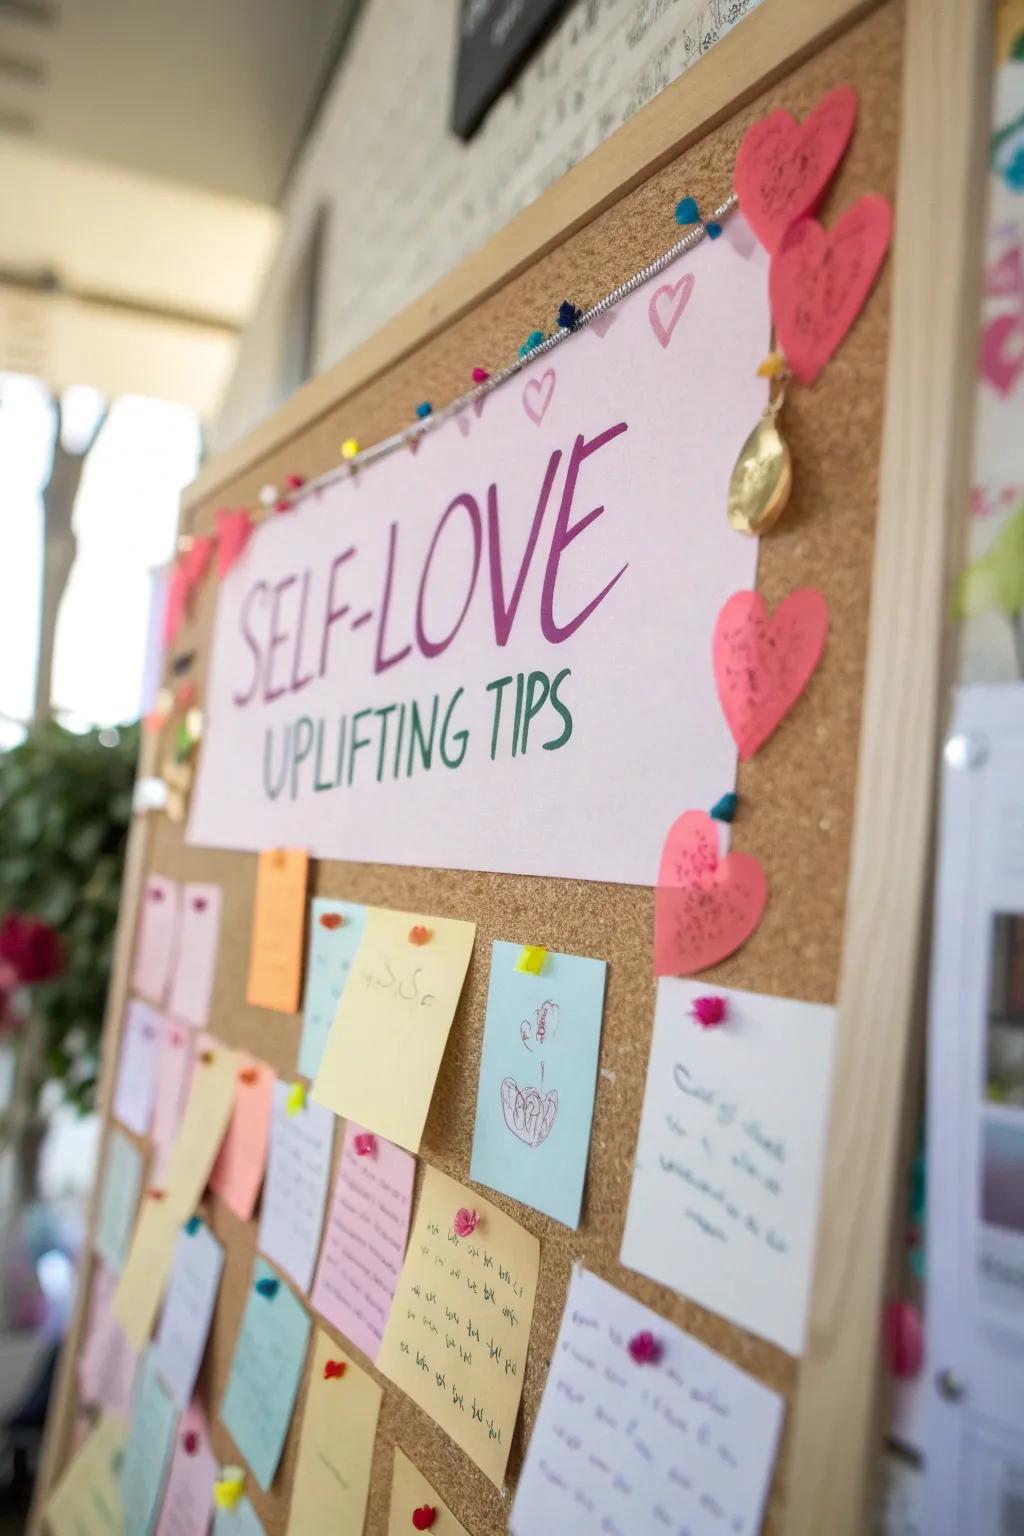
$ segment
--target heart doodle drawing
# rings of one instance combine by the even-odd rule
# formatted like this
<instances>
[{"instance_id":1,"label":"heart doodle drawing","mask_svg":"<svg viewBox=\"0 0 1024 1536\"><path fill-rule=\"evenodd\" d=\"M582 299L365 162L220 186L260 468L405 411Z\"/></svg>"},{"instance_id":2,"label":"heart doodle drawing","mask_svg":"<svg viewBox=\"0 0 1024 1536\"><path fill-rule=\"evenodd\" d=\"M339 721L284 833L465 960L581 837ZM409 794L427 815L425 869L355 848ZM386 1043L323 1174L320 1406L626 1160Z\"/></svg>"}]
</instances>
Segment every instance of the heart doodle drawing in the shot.
<instances>
[{"instance_id":1,"label":"heart doodle drawing","mask_svg":"<svg viewBox=\"0 0 1024 1536\"><path fill-rule=\"evenodd\" d=\"M853 132L857 113L857 94L851 86L841 86L826 95L801 124L788 111L776 110L752 126L745 135L736 158L734 180L741 211L766 250L774 253L789 227L799 218L814 211L843 158Z\"/></svg>"},{"instance_id":2,"label":"heart doodle drawing","mask_svg":"<svg viewBox=\"0 0 1024 1536\"><path fill-rule=\"evenodd\" d=\"M555 369L549 369L538 379L532 379L526 384L523 395L523 406L526 413L536 425L540 425L553 397L556 380Z\"/></svg>"},{"instance_id":3,"label":"heart doodle drawing","mask_svg":"<svg viewBox=\"0 0 1024 1536\"><path fill-rule=\"evenodd\" d=\"M507 1128L526 1145L535 1148L542 1144L549 1134L555 1122L558 1109L558 1094L555 1088L544 1094L532 1086L521 1090L513 1077L503 1079L501 1086L502 1111Z\"/></svg>"},{"instance_id":4,"label":"heart doodle drawing","mask_svg":"<svg viewBox=\"0 0 1024 1536\"><path fill-rule=\"evenodd\" d=\"M651 327L662 348L668 347L675 329L689 301L695 281L692 273L685 273L676 284L666 284L655 290L650 300L648 314Z\"/></svg>"}]
</instances>

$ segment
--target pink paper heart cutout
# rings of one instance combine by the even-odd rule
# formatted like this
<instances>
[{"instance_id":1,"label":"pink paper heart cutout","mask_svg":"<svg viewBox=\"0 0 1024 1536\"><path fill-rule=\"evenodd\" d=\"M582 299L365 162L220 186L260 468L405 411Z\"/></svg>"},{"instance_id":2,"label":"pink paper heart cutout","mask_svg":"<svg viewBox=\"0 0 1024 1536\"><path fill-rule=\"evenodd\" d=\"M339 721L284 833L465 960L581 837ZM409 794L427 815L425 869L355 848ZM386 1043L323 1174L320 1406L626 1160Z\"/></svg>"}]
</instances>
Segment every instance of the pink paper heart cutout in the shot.
<instances>
[{"instance_id":1,"label":"pink paper heart cutout","mask_svg":"<svg viewBox=\"0 0 1024 1536\"><path fill-rule=\"evenodd\" d=\"M667 348L677 325L688 303L694 284L693 274L687 272L674 284L666 284L655 290L650 299L648 312L650 325L661 346Z\"/></svg>"},{"instance_id":2,"label":"pink paper heart cutout","mask_svg":"<svg viewBox=\"0 0 1024 1536\"><path fill-rule=\"evenodd\" d=\"M785 110L776 110L755 124L746 132L735 162L734 183L741 210L765 249L774 253L787 231L798 219L816 210L849 145L857 117L857 94L851 86L841 86L826 95L801 124Z\"/></svg>"},{"instance_id":3,"label":"pink paper heart cutout","mask_svg":"<svg viewBox=\"0 0 1024 1536\"><path fill-rule=\"evenodd\" d=\"M824 229L815 219L801 219L786 233L771 260L769 283L771 308L780 346L795 377L807 385L813 382L841 343L863 307L889 247L893 215L886 199L874 193L861 197L830 230Z\"/></svg>"},{"instance_id":4,"label":"pink paper heart cutout","mask_svg":"<svg viewBox=\"0 0 1024 1536\"><path fill-rule=\"evenodd\" d=\"M248 512L244 510L234 511L218 510L216 514L218 575L222 579L226 576L245 550L252 532L252 525Z\"/></svg>"},{"instance_id":5,"label":"pink paper heart cutout","mask_svg":"<svg viewBox=\"0 0 1024 1536\"><path fill-rule=\"evenodd\" d=\"M983 331L979 367L980 376L1003 398L1012 393L1018 378L1024 370L1024 324L1017 314L999 316L988 324Z\"/></svg>"},{"instance_id":6,"label":"pink paper heart cutout","mask_svg":"<svg viewBox=\"0 0 1024 1536\"><path fill-rule=\"evenodd\" d=\"M719 963L743 945L760 923L767 901L767 884L761 864L753 856L735 851L720 858L717 824L703 811L687 811L671 826L663 848L655 897L654 975L659 976L687 976Z\"/></svg>"},{"instance_id":7,"label":"pink paper heart cutout","mask_svg":"<svg viewBox=\"0 0 1024 1536\"><path fill-rule=\"evenodd\" d=\"M522 396L524 411L535 424L540 425L553 397L556 381L555 370L550 368L538 379L532 379L527 382Z\"/></svg>"},{"instance_id":8,"label":"pink paper heart cutout","mask_svg":"<svg viewBox=\"0 0 1024 1536\"><path fill-rule=\"evenodd\" d=\"M600 338L604 337L618 317L618 307L613 307L593 319L586 328Z\"/></svg>"},{"instance_id":9,"label":"pink paper heart cutout","mask_svg":"<svg viewBox=\"0 0 1024 1536\"><path fill-rule=\"evenodd\" d=\"M828 606L820 590L808 587L791 592L769 617L763 597L757 591L741 591L731 595L718 614L713 639L713 665L716 687L725 718L744 762L755 754L796 703L821 659L828 629Z\"/></svg>"}]
</instances>

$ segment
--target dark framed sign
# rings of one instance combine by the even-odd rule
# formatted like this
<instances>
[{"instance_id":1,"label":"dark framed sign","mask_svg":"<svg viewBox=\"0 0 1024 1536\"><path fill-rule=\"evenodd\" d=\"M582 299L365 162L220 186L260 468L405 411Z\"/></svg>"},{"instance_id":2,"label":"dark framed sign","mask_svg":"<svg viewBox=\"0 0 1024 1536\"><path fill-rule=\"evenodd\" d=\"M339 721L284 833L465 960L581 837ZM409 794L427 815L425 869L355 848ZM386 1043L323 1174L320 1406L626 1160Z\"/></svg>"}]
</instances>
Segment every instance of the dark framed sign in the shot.
<instances>
[{"instance_id":1,"label":"dark framed sign","mask_svg":"<svg viewBox=\"0 0 1024 1536\"><path fill-rule=\"evenodd\" d=\"M452 117L452 129L462 140L471 137L491 104L513 79L559 13L566 7L568 0L461 0L457 59Z\"/></svg>"}]
</instances>

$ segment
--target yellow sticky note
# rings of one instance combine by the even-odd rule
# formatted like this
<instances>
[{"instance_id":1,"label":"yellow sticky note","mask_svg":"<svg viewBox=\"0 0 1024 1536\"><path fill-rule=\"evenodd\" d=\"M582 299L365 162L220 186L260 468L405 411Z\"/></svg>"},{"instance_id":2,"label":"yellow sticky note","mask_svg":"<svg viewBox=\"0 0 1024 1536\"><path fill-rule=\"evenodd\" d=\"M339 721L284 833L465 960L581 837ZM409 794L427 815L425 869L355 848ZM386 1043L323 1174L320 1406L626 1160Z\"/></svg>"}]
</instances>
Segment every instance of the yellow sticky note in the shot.
<instances>
[{"instance_id":1,"label":"yellow sticky note","mask_svg":"<svg viewBox=\"0 0 1024 1536\"><path fill-rule=\"evenodd\" d=\"M248 1003L293 1014L300 1006L309 857L305 850L265 850L259 856L247 995Z\"/></svg>"},{"instance_id":2,"label":"yellow sticky note","mask_svg":"<svg viewBox=\"0 0 1024 1536\"><path fill-rule=\"evenodd\" d=\"M450 1027L465 978L475 936L474 923L374 908L367 910L364 930L328 1039L313 1088L313 1098L343 1116L413 1152L417 1151Z\"/></svg>"},{"instance_id":3,"label":"yellow sticky note","mask_svg":"<svg viewBox=\"0 0 1024 1536\"><path fill-rule=\"evenodd\" d=\"M302 1425L287 1530L288 1536L302 1536L324 1529L361 1532L364 1527L372 1460L382 1389L344 1353L324 1331L318 1329Z\"/></svg>"},{"instance_id":4,"label":"yellow sticky note","mask_svg":"<svg viewBox=\"0 0 1024 1536\"><path fill-rule=\"evenodd\" d=\"M436 1536L468 1536L466 1530L408 1457L396 1446L394 1450L394 1460L388 1528L388 1536L406 1536L414 1528L412 1522L413 1512L426 1506L437 1510L437 1516L432 1528Z\"/></svg>"},{"instance_id":5,"label":"yellow sticky note","mask_svg":"<svg viewBox=\"0 0 1024 1536\"><path fill-rule=\"evenodd\" d=\"M404 1264L376 1364L379 1371L393 1381L441 1426L499 1488L502 1484L520 1401L535 1298L539 1259L539 1240L479 1195L430 1167L426 1167L419 1205ZM480 1220L469 1238L455 1235L452 1219L459 1208L475 1209Z\"/></svg>"},{"instance_id":6,"label":"yellow sticky note","mask_svg":"<svg viewBox=\"0 0 1024 1536\"><path fill-rule=\"evenodd\" d=\"M147 1197L142 1202L129 1253L113 1296L112 1308L128 1339L137 1352L144 1348L152 1332L170 1272L181 1222L168 1207L166 1200L156 1201Z\"/></svg>"},{"instance_id":7,"label":"yellow sticky note","mask_svg":"<svg viewBox=\"0 0 1024 1536\"><path fill-rule=\"evenodd\" d=\"M167 1205L181 1222L192 1214L206 1186L232 1114L237 1086L238 1056L211 1036L199 1036L194 1067L185 1113L168 1164L165 1186Z\"/></svg>"},{"instance_id":8,"label":"yellow sticky note","mask_svg":"<svg viewBox=\"0 0 1024 1536\"><path fill-rule=\"evenodd\" d=\"M128 1430L127 1421L106 1415L101 1419L67 1467L51 1494L46 1506L46 1516L51 1536L122 1536L124 1525L120 1475L120 1462Z\"/></svg>"}]
</instances>

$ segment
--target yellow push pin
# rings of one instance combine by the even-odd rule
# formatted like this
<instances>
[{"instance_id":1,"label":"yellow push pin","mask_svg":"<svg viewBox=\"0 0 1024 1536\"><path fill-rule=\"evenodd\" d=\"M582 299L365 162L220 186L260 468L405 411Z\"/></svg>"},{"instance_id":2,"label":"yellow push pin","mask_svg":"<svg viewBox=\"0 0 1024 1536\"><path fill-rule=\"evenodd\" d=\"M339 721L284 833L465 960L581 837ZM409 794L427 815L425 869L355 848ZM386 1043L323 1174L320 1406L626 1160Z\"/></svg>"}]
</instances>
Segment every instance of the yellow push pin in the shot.
<instances>
[{"instance_id":1,"label":"yellow push pin","mask_svg":"<svg viewBox=\"0 0 1024 1536\"><path fill-rule=\"evenodd\" d=\"M238 1466L224 1466L221 1477L214 1482L213 1489L214 1502L217 1508L225 1510L232 1510L238 1505L244 1490L244 1470Z\"/></svg>"},{"instance_id":2,"label":"yellow push pin","mask_svg":"<svg viewBox=\"0 0 1024 1536\"><path fill-rule=\"evenodd\" d=\"M295 1081L289 1088L286 1099L286 1111L292 1117L305 1108L306 1102L306 1086L300 1081Z\"/></svg>"},{"instance_id":3,"label":"yellow push pin","mask_svg":"<svg viewBox=\"0 0 1024 1536\"><path fill-rule=\"evenodd\" d=\"M783 354L778 352L771 352L765 357L756 370L756 376L760 378L776 379L782 376L787 370L786 360Z\"/></svg>"},{"instance_id":4,"label":"yellow push pin","mask_svg":"<svg viewBox=\"0 0 1024 1536\"><path fill-rule=\"evenodd\" d=\"M348 461L353 460L358 454L360 450L360 446L358 442L355 438L348 438L342 443L340 451L342 458Z\"/></svg>"},{"instance_id":5,"label":"yellow push pin","mask_svg":"<svg viewBox=\"0 0 1024 1536\"><path fill-rule=\"evenodd\" d=\"M545 947L526 945L522 948L516 967L517 972L535 975L541 974L546 960L547 952Z\"/></svg>"}]
</instances>

